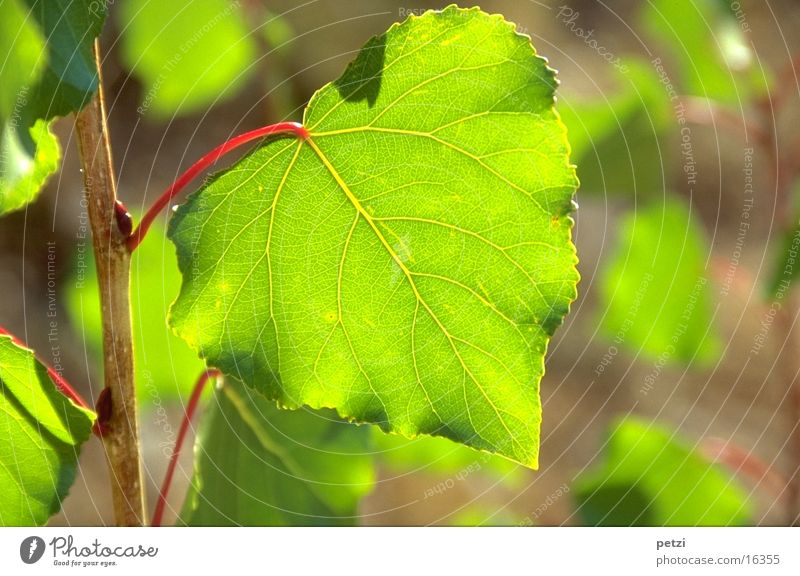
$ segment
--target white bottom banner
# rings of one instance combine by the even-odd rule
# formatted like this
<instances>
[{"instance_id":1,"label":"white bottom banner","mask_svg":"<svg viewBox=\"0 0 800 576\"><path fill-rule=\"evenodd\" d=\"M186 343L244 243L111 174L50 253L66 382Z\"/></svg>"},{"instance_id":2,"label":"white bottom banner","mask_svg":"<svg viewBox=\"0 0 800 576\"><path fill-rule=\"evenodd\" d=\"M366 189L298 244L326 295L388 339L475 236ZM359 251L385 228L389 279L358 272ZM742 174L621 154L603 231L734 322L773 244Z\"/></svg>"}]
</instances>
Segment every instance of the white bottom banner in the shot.
<instances>
[{"instance_id":1,"label":"white bottom banner","mask_svg":"<svg viewBox=\"0 0 800 576\"><path fill-rule=\"evenodd\" d=\"M685 572L696 574L800 574L800 528L543 528L164 528L152 529L84 528L0 528L0 574L85 573L117 575L182 574L191 569L194 574L245 574L244 570L254 570L259 574L391 575L444 574L504 574L511 570L528 575L556 569L558 573L584 571L620 574L663 574Z\"/></svg>"}]
</instances>

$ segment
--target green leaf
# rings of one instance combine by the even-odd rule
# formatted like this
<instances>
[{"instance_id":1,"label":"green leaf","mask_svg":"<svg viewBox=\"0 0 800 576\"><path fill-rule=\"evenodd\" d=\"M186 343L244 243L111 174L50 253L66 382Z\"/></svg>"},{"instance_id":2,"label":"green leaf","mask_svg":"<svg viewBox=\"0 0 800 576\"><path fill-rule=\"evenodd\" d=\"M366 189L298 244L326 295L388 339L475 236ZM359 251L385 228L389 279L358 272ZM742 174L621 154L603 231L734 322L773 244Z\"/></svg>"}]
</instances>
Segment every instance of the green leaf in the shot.
<instances>
[{"instance_id":1,"label":"green leaf","mask_svg":"<svg viewBox=\"0 0 800 576\"><path fill-rule=\"evenodd\" d=\"M604 463L599 467L583 474L576 479L573 491L581 514L587 524L594 526L714 526L747 525L751 519L747 495L720 467L707 461L689 444L678 438L669 430L642 420L627 418L613 426L604 451Z\"/></svg>"},{"instance_id":2,"label":"green leaf","mask_svg":"<svg viewBox=\"0 0 800 576\"><path fill-rule=\"evenodd\" d=\"M190 3L168 2L157 0L124 0L119 7L122 27L122 55L125 66L143 82L145 90L139 110L142 115L150 109L156 116L163 117L200 111L233 95L255 69L256 45L241 12L241 3L227 0L194 0Z\"/></svg>"},{"instance_id":3,"label":"green leaf","mask_svg":"<svg viewBox=\"0 0 800 576\"><path fill-rule=\"evenodd\" d=\"M645 27L665 51L662 59L673 65L667 70L675 76L672 80L679 83L684 94L695 95L737 105L746 99L751 92L759 92L764 89L762 74L758 67L752 66L753 55L739 23L726 0L651 0L644 5L642 13Z\"/></svg>"},{"instance_id":4,"label":"green leaf","mask_svg":"<svg viewBox=\"0 0 800 576\"><path fill-rule=\"evenodd\" d=\"M154 224L146 238L133 254L131 264L131 305L133 325L137 396L145 409L153 404L187 397L198 374L205 370L205 365L183 340L173 334L166 323L169 304L180 290L180 275L172 246L165 240L165 232L162 226ZM91 251L87 249L84 261L73 266L74 273L68 285L67 308L74 325L78 327L83 339L96 358L102 358L102 320L96 269Z\"/></svg>"},{"instance_id":5,"label":"green leaf","mask_svg":"<svg viewBox=\"0 0 800 576\"><path fill-rule=\"evenodd\" d=\"M554 109L555 73L535 53L528 38L498 16L452 7L409 19L368 42L341 78L317 92L305 112L308 140L273 139L212 181L178 210L169 227L185 282L169 317L173 328L212 364L286 406L335 407L343 418L372 423L408 437L425 434L442 436L537 467L541 413L539 386L547 343L575 297L578 277L570 214L576 182L563 127Z\"/></svg>"},{"instance_id":6,"label":"green leaf","mask_svg":"<svg viewBox=\"0 0 800 576\"><path fill-rule=\"evenodd\" d=\"M0 6L0 51L5 59L0 69L0 117L7 119L13 115L16 108L18 117L20 109L25 105L27 98L20 98L20 92L28 92L38 80L43 68L46 64L45 41L39 29L22 0L4 0Z\"/></svg>"},{"instance_id":7,"label":"green leaf","mask_svg":"<svg viewBox=\"0 0 800 576\"><path fill-rule=\"evenodd\" d=\"M74 0L6 0L0 3L0 52L6 60L0 68L0 214L19 209L34 200L50 176L58 170L61 154L57 139L50 131L49 120L80 109L97 90L97 81L92 48L93 39L100 33L105 16L106 2Z\"/></svg>"},{"instance_id":8,"label":"green leaf","mask_svg":"<svg viewBox=\"0 0 800 576\"><path fill-rule=\"evenodd\" d=\"M27 108L26 116L31 119L39 118L49 120L57 116L63 116L83 108L97 90L98 81L93 50L94 39L100 35L106 16L108 2L93 0L24 0L30 9L30 14L36 21L47 44L47 65L43 70L39 85L33 90Z\"/></svg>"},{"instance_id":9,"label":"green leaf","mask_svg":"<svg viewBox=\"0 0 800 576\"><path fill-rule=\"evenodd\" d=\"M669 198L662 204L655 204L627 215L619 226L620 236L614 257L606 267L601 289L604 302L602 328L617 343L662 363L679 361L706 364L717 358L722 346L712 320L713 299L705 273L705 264L709 248L696 221L697 216L690 214L682 201Z\"/></svg>"},{"instance_id":10,"label":"green leaf","mask_svg":"<svg viewBox=\"0 0 800 576\"><path fill-rule=\"evenodd\" d=\"M46 63L45 43L40 31L21 0L6 0L0 6L0 54L4 54L5 61L0 68L0 152L0 215L23 207L35 198L49 175L57 169L60 153L57 142L45 125L39 124L32 126L33 132L26 135L25 130L28 124L22 119L32 87L36 84Z\"/></svg>"},{"instance_id":11,"label":"green leaf","mask_svg":"<svg viewBox=\"0 0 800 576\"><path fill-rule=\"evenodd\" d=\"M15 344L9 336L0 335L0 453L0 526L40 525L57 512L75 479L80 445L87 440L91 432L92 414L76 406L58 391L48 375L45 367L36 360L32 352Z\"/></svg>"},{"instance_id":12,"label":"green leaf","mask_svg":"<svg viewBox=\"0 0 800 576\"><path fill-rule=\"evenodd\" d=\"M204 416L196 447L195 475L179 522L195 526L246 525L355 525L358 501L372 489L374 479L367 428L353 426L337 418L332 411L285 411L239 384L229 381L216 390L210 409Z\"/></svg>"}]
</instances>

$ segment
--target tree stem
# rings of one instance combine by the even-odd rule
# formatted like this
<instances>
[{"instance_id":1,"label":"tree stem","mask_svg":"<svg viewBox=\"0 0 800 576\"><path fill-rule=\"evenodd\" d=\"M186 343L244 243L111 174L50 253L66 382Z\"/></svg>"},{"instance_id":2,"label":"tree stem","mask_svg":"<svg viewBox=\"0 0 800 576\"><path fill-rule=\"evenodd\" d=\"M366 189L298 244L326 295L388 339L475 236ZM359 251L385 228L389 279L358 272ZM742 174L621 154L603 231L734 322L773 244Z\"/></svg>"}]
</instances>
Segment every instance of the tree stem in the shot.
<instances>
[{"instance_id":1,"label":"tree stem","mask_svg":"<svg viewBox=\"0 0 800 576\"><path fill-rule=\"evenodd\" d=\"M127 238L119 231L116 215L116 189L104 101L99 43L95 41L94 51L98 75L98 93L77 116L75 124L80 153L99 284L102 315L105 385L111 396L110 419L104 423L103 438L111 481L115 521L118 526L143 526L145 517L144 497L139 448L139 436L134 379L134 371L129 292L130 268L130 254L126 242Z\"/></svg>"}]
</instances>

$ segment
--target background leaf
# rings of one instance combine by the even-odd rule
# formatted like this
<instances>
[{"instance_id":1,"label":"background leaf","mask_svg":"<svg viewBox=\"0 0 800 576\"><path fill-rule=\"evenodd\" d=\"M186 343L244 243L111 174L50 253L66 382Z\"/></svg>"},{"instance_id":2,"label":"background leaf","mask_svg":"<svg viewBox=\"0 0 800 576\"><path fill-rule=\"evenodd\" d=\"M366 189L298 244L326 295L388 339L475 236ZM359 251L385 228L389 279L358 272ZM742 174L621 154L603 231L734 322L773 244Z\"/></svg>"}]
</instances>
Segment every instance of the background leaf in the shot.
<instances>
[{"instance_id":1,"label":"background leaf","mask_svg":"<svg viewBox=\"0 0 800 576\"><path fill-rule=\"evenodd\" d=\"M50 131L50 120L81 109L97 90L97 79L92 48L94 38L99 35L106 15L106 3L84 0L4 0L0 5L0 53L7 55L0 68L0 208L0 215L23 207L34 200L50 176L58 170L61 154L57 139Z\"/></svg>"},{"instance_id":2,"label":"background leaf","mask_svg":"<svg viewBox=\"0 0 800 576\"><path fill-rule=\"evenodd\" d=\"M577 182L569 160L565 131L553 108L555 76L525 38L500 17L453 7L410 19L369 41L341 78L316 93L304 115L312 137L303 141L280 139L270 141L192 196L170 221L170 237L176 243L184 284L169 318L176 331L213 365L287 406L335 407L342 416L408 436L439 435L537 467L541 412L538 387L547 343L575 296L578 277L569 215Z\"/></svg>"},{"instance_id":3,"label":"background leaf","mask_svg":"<svg viewBox=\"0 0 800 576\"><path fill-rule=\"evenodd\" d=\"M626 62L627 72L618 74L616 91L605 98L572 99L559 108L563 121L567 125L573 160L577 163L582 192L606 194L610 196L623 195L630 198L660 194L664 187L664 166L668 165L670 147L661 141L675 124L670 121L670 105L668 97L649 63L631 57Z\"/></svg>"},{"instance_id":4,"label":"background leaf","mask_svg":"<svg viewBox=\"0 0 800 576\"><path fill-rule=\"evenodd\" d=\"M20 209L35 199L51 175L57 172L60 164L61 151L57 138L50 132L50 124L42 120L38 120L30 127L28 137L33 145L30 151L21 139L19 132L9 123L5 124L0 140L0 199L0 215Z\"/></svg>"},{"instance_id":5,"label":"background leaf","mask_svg":"<svg viewBox=\"0 0 800 576\"><path fill-rule=\"evenodd\" d=\"M602 294L605 305L601 326L607 335L615 337L630 350L658 360L709 363L718 357L721 347L712 319L712 296L705 274L705 263L709 248L695 219L680 200L668 198L663 205L655 204L627 215L619 227L620 235L612 261L606 265L602 286Z\"/></svg>"},{"instance_id":6,"label":"background leaf","mask_svg":"<svg viewBox=\"0 0 800 576\"><path fill-rule=\"evenodd\" d=\"M673 81L680 82L683 93L712 99L729 104L737 104L742 101L753 91L758 92L764 88L761 73L752 68L753 55L741 29L727 0L651 0L643 5L642 14L644 26L660 44L670 75L674 75Z\"/></svg>"},{"instance_id":7,"label":"background leaf","mask_svg":"<svg viewBox=\"0 0 800 576\"><path fill-rule=\"evenodd\" d=\"M708 462L683 441L675 438L672 432L642 420L627 418L613 426L605 451L605 462L599 467L582 475L575 481L574 492L579 508L579 512L587 524L594 526L713 526L748 525L750 516L746 493L719 467Z\"/></svg>"},{"instance_id":8,"label":"background leaf","mask_svg":"<svg viewBox=\"0 0 800 576\"><path fill-rule=\"evenodd\" d=\"M277 409L274 404L234 382L226 381L223 388L216 389L210 408L204 415L196 446L195 475L179 522L197 526L245 525L262 526L355 525L358 502L372 487L374 481L368 428L354 426L337 418L332 411L286 411Z\"/></svg>"},{"instance_id":9,"label":"background leaf","mask_svg":"<svg viewBox=\"0 0 800 576\"><path fill-rule=\"evenodd\" d=\"M47 373L46 368L35 359L32 351L16 345L9 336L0 335L0 472L0 526L40 525L58 511L75 478L80 445L89 438L92 422L91 413L76 406L57 390Z\"/></svg>"},{"instance_id":10,"label":"background leaf","mask_svg":"<svg viewBox=\"0 0 800 576\"><path fill-rule=\"evenodd\" d=\"M122 56L126 67L142 81L145 89L140 108L141 113L148 110L161 117L196 112L233 95L256 68L256 45L241 13L242 3L225 0L194 0L188 3L164 2L157 0L124 0L119 7L122 29Z\"/></svg>"}]
</instances>

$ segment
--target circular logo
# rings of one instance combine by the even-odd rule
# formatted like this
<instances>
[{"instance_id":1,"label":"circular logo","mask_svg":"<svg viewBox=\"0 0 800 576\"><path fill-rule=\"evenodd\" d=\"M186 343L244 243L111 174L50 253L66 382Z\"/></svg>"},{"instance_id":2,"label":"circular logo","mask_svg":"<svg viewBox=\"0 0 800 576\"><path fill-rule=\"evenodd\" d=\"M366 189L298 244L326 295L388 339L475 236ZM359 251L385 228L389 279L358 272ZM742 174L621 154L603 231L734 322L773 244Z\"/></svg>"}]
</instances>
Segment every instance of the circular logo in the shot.
<instances>
[{"instance_id":1,"label":"circular logo","mask_svg":"<svg viewBox=\"0 0 800 576\"><path fill-rule=\"evenodd\" d=\"M23 562L27 564L33 564L40 560L44 553L46 548L44 540L37 536L30 536L23 540L20 546L20 556Z\"/></svg>"}]
</instances>

